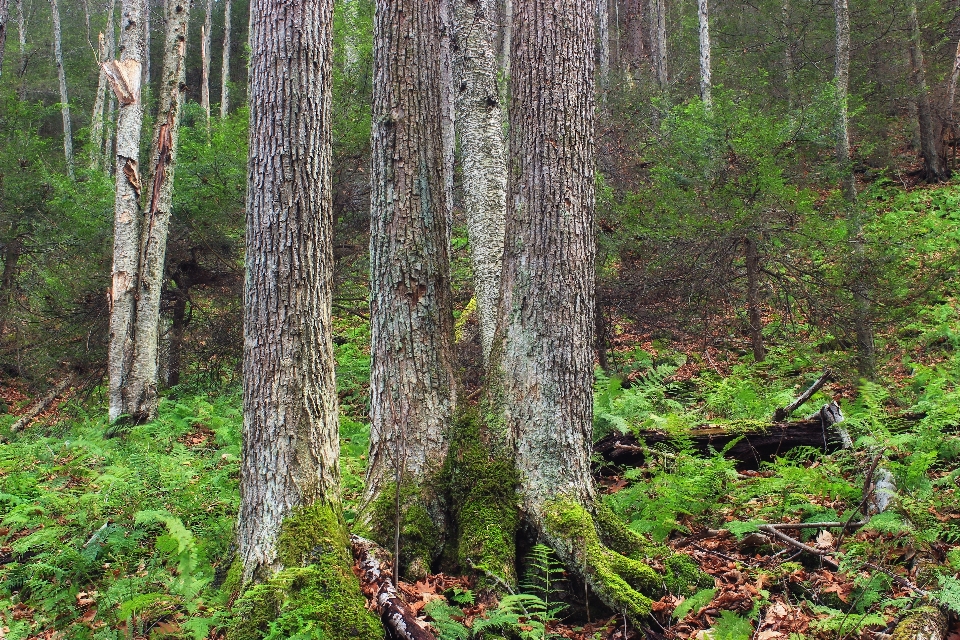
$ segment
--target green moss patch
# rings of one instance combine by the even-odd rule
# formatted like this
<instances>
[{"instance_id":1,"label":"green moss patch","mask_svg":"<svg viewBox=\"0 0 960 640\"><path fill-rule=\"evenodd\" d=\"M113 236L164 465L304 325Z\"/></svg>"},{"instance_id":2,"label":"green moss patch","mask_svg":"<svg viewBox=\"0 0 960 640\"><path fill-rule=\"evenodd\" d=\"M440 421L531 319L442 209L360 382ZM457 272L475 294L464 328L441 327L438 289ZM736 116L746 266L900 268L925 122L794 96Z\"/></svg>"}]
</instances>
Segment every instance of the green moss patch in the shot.
<instances>
[{"instance_id":1,"label":"green moss patch","mask_svg":"<svg viewBox=\"0 0 960 640\"><path fill-rule=\"evenodd\" d=\"M402 575L410 580L422 579L431 573L431 567L443 551L444 533L431 514L431 509L441 510L443 506L435 490L426 488L439 486L439 480L418 484L411 481L400 485L400 565ZM388 550L393 550L397 524L397 485L391 482L383 490L372 506L370 537Z\"/></svg>"}]
</instances>

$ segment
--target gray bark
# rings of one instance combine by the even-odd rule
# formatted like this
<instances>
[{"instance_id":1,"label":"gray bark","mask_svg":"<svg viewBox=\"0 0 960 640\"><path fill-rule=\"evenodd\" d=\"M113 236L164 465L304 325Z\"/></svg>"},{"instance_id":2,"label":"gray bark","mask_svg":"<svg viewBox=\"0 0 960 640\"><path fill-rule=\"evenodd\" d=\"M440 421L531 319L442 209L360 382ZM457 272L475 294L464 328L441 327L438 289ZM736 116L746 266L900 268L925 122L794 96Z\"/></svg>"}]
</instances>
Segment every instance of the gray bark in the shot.
<instances>
[{"instance_id":1,"label":"gray bark","mask_svg":"<svg viewBox=\"0 0 960 640\"><path fill-rule=\"evenodd\" d=\"M57 70L63 127L65 160L67 173L70 178L74 179L74 160L72 138L72 130L69 103L61 42L61 25L58 0L50 0L53 31L54 56Z\"/></svg>"},{"instance_id":2,"label":"gray bark","mask_svg":"<svg viewBox=\"0 0 960 640\"><path fill-rule=\"evenodd\" d=\"M143 17L144 25L143 62L144 60L143 71L143 86L149 88L149 84L151 80L151 4L152 0L144 0L144 12Z\"/></svg>"},{"instance_id":3,"label":"gray bark","mask_svg":"<svg viewBox=\"0 0 960 640\"><path fill-rule=\"evenodd\" d=\"M163 66L159 97L160 102L151 149L150 162L152 181L146 193L144 222L140 234L133 340L134 344L133 362L124 392L126 413L139 422L153 419L156 415L158 400L158 359L161 293L163 288L166 247L172 204L180 115L183 99L182 87L185 82L185 56L190 5L189 0L166 0L165 15L167 28L165 36Z\"/></svg>"},{"instance_id":4,"label":"gray bark","mask_svg":"<svg viewBox=\"0 0 960 640\"><path fill-rule=\"evenodd\" d=\"M19 54L20 58L17 76L22 79L25 73L27 61L26 50L26 23L23 5L23 0L15 0L17 12L18 36ZM22 91L22 82L20 91L21 99L23 98Z\"/></svg>"},{"instance_id":5,"label":"gray bark","mask_svg":"<svg viewBox=\"0 0 960 640\"><path fill-rule=\"evenodd\" d=\"M2 73L3 54L5 49L5 45L7 33L7 25L9 13L9 0L0 0L0 73Z\"/></svg>"},{"instance_id":6,"label":"gray bark","mask_svg":"<svg viewBox=\"0 0 960 640\"><path fill-rule=\"evenodd\" d=\"M703 102L709 107L712 103L712 80L711 57L711 47L709 25L709 15L708 0L698 0L699 41L700 83L700 96Z\"/></svg>"},{"instance_id":7,"label":"gray bark","mask_svg":"<svg viewBox=\"0 0 960 640\"><path fill-rule=\"evenodd\" d=\"M378 0L374 31L374 84L372 150L371 247L371 440L366 487L366 501L376 500L388 483L419 483L437 473L449 449L446 434L455 404L451 346L453 325L450 285L443 129L443 72L441 54L442 17L439 4L417 0ZM429 506L438 526L443 526L441 510Z\"/></svg>"},{"instance_id":8,"label":"gray bark","mask_svg":"<svg viewBox=\"0 0 960 640\"><path fill-rule=\"evenodd\" d=\"M782 37L784 44L784 75L786 87L785 88L788 104L788 108L792 110L794 106L794 93L793 88L794 66L795 40L792 29L791 22L791 9L790 0L783 0L781 8L782 32Z\"/></svg>"},{"instance_id":9,"label":"gray bark","mask_svg":"<svg viewBox=\"0 0 960 640\"><path fill-rule=\"evenodd\" d=\"M915 0L910 0L908 16L910 35L909 53L913 83L915 88L920 132L920 147L925 166L926 178L929 182L942 182L948 179L949 175L942 157L938 143L929 92L926 80L922 47L922 37Z\"/></svg>"},{"instance_id":10,"label":"gray bark","mask_svg":"<svg viewBox=\"0 0 960 640\"><path fill-rule=\"evenodd\" d=\"M649 0L650 39L653 68L654 74L661 92L667 91L669 81L668 68L668 58L666 30L666 0Z\"/></svg>"},{"instance_id":11,"label":"gray bark","mask_svg":"<svg viewBox=\"0 0 960 640\"><path fill-rule=\"evenodd\" d=\"M960 41L958 43L952 69L948 83L947 113L947 117L951 128L954 129L954 138L955 136L955 103L957 83L960 78Z\"/></svg>"},{"instance_id":12,"label":"gray bark","mask_svg":"<svg viewBox=\"0 0 960 640\"><path fill-rule=\"evenodd\" d=\"M454 0L455 33L454 38L456 89L456 125L461 157L464 206L474 272L475 294L478 310L482 350L485 364L488 360L496 328L501 276L506 208L506 167L503 122L504 115L497 81L498 66L493 46L495 33L491 18L493 1Z\"/></svg>"},{"instance_id":13,"label":"gray bark","mask_svg":"<svg viewBox=\"0 0 960 640\"><path fill-rule=\"evenodd\" d=\"M332 279L331 106L332 0L252 0L251 9L250 130L247 201L246 286L244 320L244 431L238 542L245 580L266 577L279 567L276 544L282 523L296 509L320 501L339 506L337 403L331 323Z\"/></svg>"},{"instance_id":14,"label":"gray bark","mask_svg":"<svg viewBox=\"0 0 960 640\"><path fill-rule=\"evenodd\" d=\"M609 0L596 0L596 51L597 83L599 99L602 106L606 103L606 97L609 86L610 62L610 29Z\"/></svg>"},{"instance_id":15,"label":"gray bark","mask_svg":"<svg viewBox=\"0 0 960 640\"><path fill-rule=\"evenodd\" d=\"M441 21L441 44L440 48L441 64L441 100L444 184L445 191L447 250L449 255L451 249L454 197L454 169L456 144L454 75L452 41L454 31L452 0L439 0Z\"/></svg>"},{"instance_id":16,"label":"gray bark","mask_svg":"<svg viewBox=\"0 0 960 640\"><path fill-rule=\"evenodd\" d=\"M759 297L759 285L760 263L757 245L753 238L746 236L743 240L744 244L747 281L747 306L751 341L755 362L763 362L765 358L765 351L763 339Z\"/></svg>"},{"instance_id":17,"label":"gray bark","mask_svg":"<svg viewBox=\"0 0 960 640\"><path fill-rule=\"evenodd\" d=\"M625 71L631 72L640 68L647 55L646 35L644 21L644 7L647 3L643 0L627 0L625 9L624 26L624 33L626 41L626 54L623 66Z\"/></svg>"},{"instance_id":18,"label":"gray bark","mask_svg":"<svg viewBox=\"0 0 960 640\"><path fill-rule=\"evenodd\" d=\"M503 9L501 17L501 45L500 56L501 72L505 82L505 86L509 86L509 82L511 67L511 58L513 26L514 4L514 0L503 0Z\"/></svg>"},{"instance_id":19,"label":"gray bark","mask_svg":"<svg viewBox=\"0 0 960 640\"><path fill-rule=\"evenodd\" d=\"M576 0L519 0L513 25L516 30L511 82L508 206L500 314L502 319L493 350L494 371L499 372L493 400L502 404L506 436L515 446L522 505L533 525L541 527L547 502L561 497L591 506L596 498L591 471L595 244L594 239L595 174L594 143L594 7Z\"/></svg>"},{"instance_id":20,"label":"gray bark","mask_svg":"<svg viewBox=\"0 0 960 640\"><path fill-rule=\"evenodd\" d=\"M103 152L104 136L104 111L108 89L107 73L101 68L94 106L91 119L89 150L90 154L89 165L95 169L99 169L105 159ZM113 58L114 54L114 20L116 9L116 0L111 0L107 17L106 34L100 34L99 41L101 64Z\"/></svg>"},{"instance_id":21,"label":"gray bark","mask_svg":"<svg viewBox=\"0 0 960 640\"><path fill-rule=\"evenodd\" d=\"M143 113L140 86L142 74L143 36L143 0L121 0L121 34L119 44L119 61L108 61L103 67L113 90L121 103L117 131L116 170L116 191L111 299L110 334L108 358L109 392L109 418L112 423L127 412L123 395L133 358L133 330L135 307L135 287L139 258L141 180L138 161Z\"/></svg>"},{"instance_id":22,"label":"gray bark","mask_svg":"<svg viewBox=\"0 0 960 640\"><path fill-rule=\"evenodd\" d=\"M229 114L229 89L230 75L231 35L231 22L232 16L231 12L232 0L224 0L224 33L222 63L221 86L220 117L223 119Z\"/></svg>"},{"instance_id":23,"label":"gray bark","mask_svg":"<svg viewBox=\"0 0 960 640\"><path fill-rule=\"evenodd\" d=\"M210 89L211 45L212 20L213 14L213 0L206 0L206 6L205 21L201 31L201 58L202 62L201 75L201 105L205 112L208 128L211 116Z\"/></svg>"}]
</instances>

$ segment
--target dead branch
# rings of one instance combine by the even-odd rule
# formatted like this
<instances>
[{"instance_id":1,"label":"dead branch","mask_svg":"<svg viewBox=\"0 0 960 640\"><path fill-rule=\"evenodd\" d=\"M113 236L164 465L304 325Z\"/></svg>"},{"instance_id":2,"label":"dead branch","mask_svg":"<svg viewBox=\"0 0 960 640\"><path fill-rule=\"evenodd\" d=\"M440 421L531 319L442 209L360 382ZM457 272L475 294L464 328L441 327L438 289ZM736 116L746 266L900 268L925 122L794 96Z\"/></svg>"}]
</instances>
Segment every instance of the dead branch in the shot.
<instances>
[{"instance_id":1,"label":"dead branch","mask_svg":"<svg viewBox=\"0 0 960 640\"><path fill-rule=\"evenodd\" d=\"M17 421L12 424L10 428L12 432L17 432L23 429L31 423L37 416L48 408L66 389L72 385L75 379L75 375L70 373L54 386L50 391L27 410Z\"/></svg>"},{"instance_id":2,"label":"dead branch","mask_svg":"<svg viewBox=\"0 0 960 640\"><path fill-rule=\"evenodd\" d=\"M805 391L795 400L787 406L776 410L773 418L774 422L780 422L786 419L811 398L826 382L831 374L830 369L825 369L820 377Z\"/></svg>"}]
</instances>

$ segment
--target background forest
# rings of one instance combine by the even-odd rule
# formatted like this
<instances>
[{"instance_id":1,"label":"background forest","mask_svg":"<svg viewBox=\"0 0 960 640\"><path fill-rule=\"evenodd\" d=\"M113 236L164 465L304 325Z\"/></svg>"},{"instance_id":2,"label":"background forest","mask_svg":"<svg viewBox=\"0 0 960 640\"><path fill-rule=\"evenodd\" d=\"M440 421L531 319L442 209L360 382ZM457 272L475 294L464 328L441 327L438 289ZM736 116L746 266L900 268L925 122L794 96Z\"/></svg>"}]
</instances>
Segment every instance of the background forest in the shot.
<instances>
[{"instance_id":1,"label":"background forest","mask_svg":"<svg viewBox=\"0 0 960 640\"><path fill-rule=\"evenodd\" d=\"M583 598L546 546L529 548L516 593L492 601L475 578L437 574L400 584L405 599L441 638L861 638L940 637L960 634L960 468L960 315L960 189L950 178L957 165L956 87L960 68L960 3L951 0L849 1L849 66L837 62L842 0L734 0L706 6L705 0L599 0L597 8L596 219L594 469L606 503L631 529L690 557L712 578L689 593L663 593L644 624ZM114 59L122 17L118 0L0 0L0 426L0 638L236 638L237 577L229 574L239 504L244 263L248 144L249 1L195 0L186 31L169 234L159 292L159 416L140 425L111 421L107 409L118 102L99 63ZM335 1L333 78L334 336L340 409L341 467L346 520L358 521L370 436L370 229L374 0ZM456 341L453 366L464 398L475 398L482 384L484 347L464 204L464 169L459 159L453 176L452 283ZM155 125L165 121L163 63L168 6L148 0L141 152L147 158ZM808 415L835 401L845 417L829 442L823 411L811 421L776 414L827 371L828 379L796 413ZM311 637L311 612L293 608L257 637ZM493 17L501 91L509 74L504 0ZM769 451L749 438L773 432L781 444ZM918 620L935 625L942 635L917 636Z\"/></svg>"}]
</instances>

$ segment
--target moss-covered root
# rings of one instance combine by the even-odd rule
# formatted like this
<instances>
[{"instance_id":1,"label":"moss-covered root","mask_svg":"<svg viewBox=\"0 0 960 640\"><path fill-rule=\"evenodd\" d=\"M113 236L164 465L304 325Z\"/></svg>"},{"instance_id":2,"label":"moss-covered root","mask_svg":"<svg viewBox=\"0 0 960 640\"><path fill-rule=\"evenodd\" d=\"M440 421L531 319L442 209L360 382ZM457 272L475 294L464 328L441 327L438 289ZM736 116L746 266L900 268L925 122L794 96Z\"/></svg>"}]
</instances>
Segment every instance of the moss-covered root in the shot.
<instances>
[{"instance_id":1,"label":"moss-covered root","mask_svg":"<svg viewBox=\"0 0 960 640\"><path fill-rule=\"evenodd\" d=\"M516 585L516 535L519 524L519 511L516 490L518 475L511 462L496 455L495 448L486 444L477 412L465 412L457 418L447 462L443 476L454 510L453 514L457 532L455 564L462 570L476 570L480 590L500 591L503 587L501 580L512 587Z\"/></svg>"},{"instance_id":2,"label":"moss-covered root","mask_svg":"<svg viewBox=\"0 0 960 640\"><path fill-rule=\"evenodd\" d=\"M318 504L299 510L285 520L278 542L279 561L284 568L263 583L249 585L234 602L228 640L269 640L294 637L320 637L330 640L381 640L385 634L379 619L365 608L366 601L360 591L359 583L353 572L347 532L339 508Z\"/></svg>"},{"instance_id":3,"label":"moss-covered root","mask_svg":"<svg viewBox=\"0 0 960 640\"><path fill-rule=\"evenodd\" d=\"M433 564L442 553L446 535L444 529L439 523L444 523L446 518L446 505L434 488L440 484L437 479L414 482L404 482L400 487L399 513L400 525L400 572L408 580L419 580L429 575ZM388 550L394 550L398 513L397 484L391 483L384 487L370 508L369 530L359 532Z\"/></svg>"},{"instance_id":4,"label":"moss-covered root","mask_svg":"<svg viewBox=\"0 0 960 640\"><path fill-rule=\"evenodd\" d=\"M944 640L947 634L947 619L941 611L931 606L922 607L911 613L898 624L891 640Z\"/></svg>"},{"instance_id":5,"label":"moss-covered root","mask_svg":"<svg viewBox=\"0 0 960 640\"><path fill-rule=\"evenodd\" d=\"M613 527L614 516L601 507L593 506L594 515L584 506L572 500L558 499L546 505L543 515L544 533L548 541L568 567L583 575L591 590L608 606L615 611L623 612L636 624L651 613L651 596L658 596L668 590L667 582L679 582L680 574L688 573L686 565L670 553L662 573L655 570L640 558L649 557L649 551L656 549L638 536L634 539L627 534L634 535L625 528ZM699 572L694 566L690 576L693 580L692 591L699 582ZM608 546L611 542L620 548L616 550ZM687 592L687 584L682 591Z\"/></svg>"}]
</instances>

